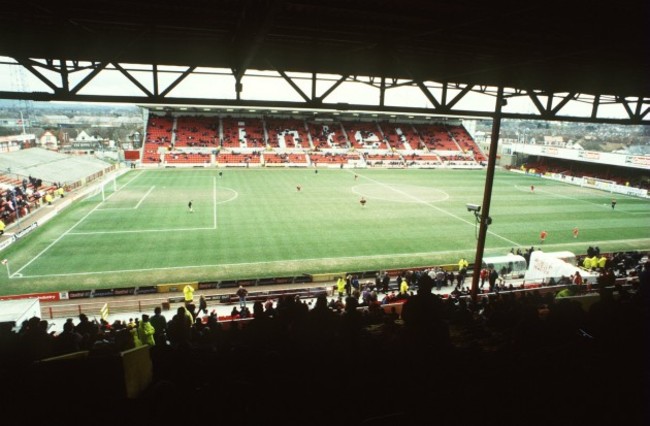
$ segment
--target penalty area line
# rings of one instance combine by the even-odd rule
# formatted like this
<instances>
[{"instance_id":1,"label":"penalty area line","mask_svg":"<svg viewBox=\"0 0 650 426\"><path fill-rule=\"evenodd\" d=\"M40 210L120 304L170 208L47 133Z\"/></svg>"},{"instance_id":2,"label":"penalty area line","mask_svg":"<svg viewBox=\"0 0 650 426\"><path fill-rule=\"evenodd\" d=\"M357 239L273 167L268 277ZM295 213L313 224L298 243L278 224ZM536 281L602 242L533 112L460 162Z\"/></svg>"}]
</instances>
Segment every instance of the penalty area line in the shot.
<instances>
[{"instance_id":1,"label":"penalty area line","mask_svg":"<svg viewBox=\"0 0 650 426\"><path fill-rule=\"evenodd\" d=\"M12 276L17 276L20 272L39 258L62 239L94 212L104 203L100 203L91 210L78 221L71 227L57 238L40 252L19 269L14 272Z\"/></svg>"}]
</instances>

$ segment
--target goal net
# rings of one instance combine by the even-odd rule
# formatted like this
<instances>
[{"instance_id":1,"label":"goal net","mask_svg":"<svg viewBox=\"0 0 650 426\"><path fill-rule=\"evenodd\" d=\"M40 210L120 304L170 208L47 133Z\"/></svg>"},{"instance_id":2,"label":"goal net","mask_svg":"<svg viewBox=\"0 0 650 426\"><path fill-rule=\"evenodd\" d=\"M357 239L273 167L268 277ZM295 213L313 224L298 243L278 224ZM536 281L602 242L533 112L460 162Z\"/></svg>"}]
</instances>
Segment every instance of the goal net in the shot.
<instances>
[{"instance_id":1,"label":"goal net","mask_svg":"<svg viewBox=\"0 0 650 426\"><path fill-rule=\"evenodd\" d=\"M115 176L112 176L107 179L91 188L86 196L85 200L103 202L112 194L117 191L116 181Z\"/></svg>"}]
</instances>

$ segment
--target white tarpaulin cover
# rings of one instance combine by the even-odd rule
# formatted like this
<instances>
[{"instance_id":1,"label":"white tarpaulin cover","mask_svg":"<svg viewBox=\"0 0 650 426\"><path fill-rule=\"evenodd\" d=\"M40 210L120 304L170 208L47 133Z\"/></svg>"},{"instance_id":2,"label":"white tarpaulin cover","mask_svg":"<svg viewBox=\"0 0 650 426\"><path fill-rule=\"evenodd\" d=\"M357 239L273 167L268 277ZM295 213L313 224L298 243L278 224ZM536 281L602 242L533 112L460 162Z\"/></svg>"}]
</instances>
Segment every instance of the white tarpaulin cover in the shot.
<instances>
[{"instance_id":1,"label":"white tarpaulin cover","mask_svg":"<svg viewBox=\"0 0 650 426\"><path fill-rule=\"evenodd\" d=\"M562 277L569 277L575 274L576 271L579 271L585 281L591 277L590 282L595 282L595 275L590 273L562 259L567 258L566 252L544 253L540 250L531 252L528 268L523 279L526 283L535 282L548 282L552 277L557 281ZM558 253L564 254L558 257Z\"/></svg>"}]
</instances>

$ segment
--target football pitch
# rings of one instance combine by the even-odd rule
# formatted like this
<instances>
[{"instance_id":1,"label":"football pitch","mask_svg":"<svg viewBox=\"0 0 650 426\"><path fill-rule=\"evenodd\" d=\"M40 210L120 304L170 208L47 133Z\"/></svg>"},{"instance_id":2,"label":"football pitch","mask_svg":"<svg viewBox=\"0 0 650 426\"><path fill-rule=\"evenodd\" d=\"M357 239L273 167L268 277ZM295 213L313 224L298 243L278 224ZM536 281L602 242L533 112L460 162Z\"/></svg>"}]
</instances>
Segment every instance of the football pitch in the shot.
<instances>
[{"instance_id":1,"label":"football pitch","mask_svg":"<svg viewBox=\"0 0 650 426\"><path fill-rule=\"evenodd\" d=\"M133 170L117 179L116 190L75 202L51 220L8 247L1 256L9 261L0 277L0 295L98 288L114 288L194 281L211 281L426 266L458 262L460 255L473 261L476 245L476 220L465 204L482 204L486 171L369 169L365 170L311 169L191 169L183 170ZM605 252L650 249L650 201L618 194L616 209L610 208L611 194L529 176L497 170L495 175L485 256L506 254L512 248L540 247L539 231L549 232L543 247L547 251L569 250L581 255L592 245ZM578 239L571 234L574 227L579 227ZM368 201L363 207L359 201L363 197Z\"/></svg>"}]
</instances>

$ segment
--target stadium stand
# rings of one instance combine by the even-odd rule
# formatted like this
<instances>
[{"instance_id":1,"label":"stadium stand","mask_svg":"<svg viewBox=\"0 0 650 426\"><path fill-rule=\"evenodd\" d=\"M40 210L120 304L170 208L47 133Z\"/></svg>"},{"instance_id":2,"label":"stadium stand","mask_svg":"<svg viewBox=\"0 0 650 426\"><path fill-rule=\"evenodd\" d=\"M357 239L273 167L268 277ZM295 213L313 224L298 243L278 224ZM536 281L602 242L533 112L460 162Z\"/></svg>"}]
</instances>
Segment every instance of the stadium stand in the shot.
<instances>
[{"instance_id":1,"label":"stadium stand","mask_svg":"<svg viewBox=\"0 0 650 426\"><path fill-rule=\"evenodd\" d=\"M171 151L173 152L166 153L164 157L165 158L164 162L167 164L200 164L207 165L211 164L211 158L210 154L206 153L195 153L181 152Z\"/></svg>"},{"instance_id":2,"label":"stadium stand","mask_svg":"<svg viewBox=\"0 0 650 426\"><path fill-rule=\"evenodd\" d=\"M147 122L145 138L145 142L149 144L155 144L158 146L162 146L167 147L171 146L173 131L173 118L166 116L150 116Z\"/></svg>"},{"instance_id":3,"label":"stadium stand","mask_svg":"<svg viewBox=\"0 0 650 426\"><path fill-rule=\"evenodd\" d=\"M404 159L405 163L408 167L412 167L425 168L441 166L443 164L441 159L438 155L434 154L418 154L414 153L409 155L405 155Z\"/></svg>"},{"instance_id":4,"label":"stadium stand","mask_svg":"<svg viewBox=\"0 0 650 426\"><path fill-rule=\"evenodd\" d=\"M263 148L267 146L267 141L265 136L265 132L263 122L261 119L255 119L249 118L243 119L243 118L239 120L240 137L240 141L243 140L247 148Z\"/></svg>"},{"instance_id":5,"label":"stadium stand","mask_svg":"<svg viewBox=\"0 0 650 426\"><path fill-rule=\"evenodd\" d=\"M445 125L435 124L426 125L422 124L416 124L413 126L429 151L443 151L456 152L460 151L460 148L451 136Z\"/></svg>"},{"instance_id":6,"label":"stadium stand","mask_svg":"<svg viewBox=\"0 0 650 426\"><path fill-rule=\"evenodd\" d=\"M479 165L471 154L465 154L447 155L441 154L439 159L449 166L474 167Z\"/></svg>"},{"instance_id":7,"label":"stadium stand","mask_svg":"<svg viewBox=\"0 0 650 426\"><path fill-rule=\"evenodd\" d=\"M307 125L314 149L318 150L330 148L348 148L349 144L343 131L340 122L332 122L308 122Z\"/></svg>"},{"instance_id":8,"label":"stadium stand","mask_svg":"<svg viewBox=\"0 0 650 426\"><path fill-rule=\"evenodd\" d=\"M267 144L265 134L264 124L261 118L257 118L243 117L239 118L235 117L227 117L222 118L223 148L240 149L251 148L256 149L265 148Z\"/></svg>"},{"instance_id":9,"label":"stadium stand","mask_svg":"<svg viewBox=\"0 0 650 426\"><path fill-rule=\"evenodd\" d=\"M40 207L62 196L67 192L84 185L91 183L114 170L116 166L92 157L80 156L70 156L39 148L31 148L13 152L0 154L0 170L11 170L11 173L0 173L0 214L5 225L13 223L20 219L26 218Z\"/></svg>"},{"instance_id":10,"label":"stadium stand","mask_svg":"<svg viewBox=\"0 0 650 426\"><path fill-rule=\"evenodd\" d=\"M52 183L59 182L63 184L73 185L78 181L106 172L110 169L115 169L114 165L90 156L73 156L59 153L40 148L32 148L8 153L0 154L0 170L11 170L11 175L16 175L20 177L37 176L45 182Z\"/></svg>"},{"instance_id":11,"label":"stadium stand","mask_svg":"<svg viewBox=\"0 0 650 426\"><path fill-rule=\"evenodd\" d=\"M307 155L303 153L272 153L266 152L262 154L263 160L265 166L279 165L296 166L308 166L308 162Z\"/></svg>"},{"instance_id":12,"label":"stadium stand","mask_svg":"<svg viewBox=\"0 0 650 426\"><path fill-rule=\"evenodd\" d=\"M377 153L367 152L364 155L364 160L368 166L393 167L404 167L404 161L402 157L399 153L395 152L389 152L381 154Z\"/></svg>"},{"instance_id":13,"label":"stadium stand","mask_svg":"<svg viewBox=\"0 0 650 426\"><path fill-rule=\"evenodd\" d=\"M230 117L225 117L221 119L222 125L222 146L225 148L244 148L246 147L245 143L242 143L242 137L239 125L239 119Z\"/></svg>"},{"instance_id":14,"label":"stadium stand","mask_svg":"<svg viewBox=\"0 0 650 426\"><path fill-rule=\"evenodd\" d=\"M640 281L632 287L599 285L600 301L586 305L580 297L558 297L554 292L505 290L480 299L476 308L464 297L441 298L431 293L432 281L428 274L410 275L411 284L418 289L399 298L391 291L384 293L362 287L354 297L330 298L321 293L312 305L288 292L273 302L264 297L223 316L207 305L208 314L199 315L193 303L164 314L166 332L152 330L154 338L148 345L145 324L161 324L153 311L114 322L92 320L82 313L51 334L48 321L35 317L21 324L17 332L4 325L0 330L4 350L0 354L2 376L13 381L0 392L20 392L13 408L20 409L48 400L51 409L30 414L30 421L47 418L66 419L66 424L113 424L124 418L141 425L183 421L190 398L193 415L202 418L217 416L222 424L304 424L306 417L311 425L349 424L351 413L362 424L427 424L433 416L439 424L484 424L486 411L497 424L555 424L557 412L540 409L538 394L553 395L560 404L578 404L583 410L572 415L570 424L643 424L643 380L632 380L643 360L643 329L647 308L648 264L639 268ZM74 395L74 417L63 402L70 399L68 392L43 392L26 377L81 386L84 391ZM339 395L342 387L355 398L355 411L348 411L348 404L322 403ZM410 402L383 403L395 389ZM365 373L342 374L351 362ZM611 390L616 389L618 411L611 411ZM615 368L604 368L603 361L622 359ZM283 383L282 392L276 392L270 383ZM431 411L431 400L444 409ZM215 414L215 400L225 409ZM494 393L494 383L507 383ZM465 389L472 389L471 395L462 396ZM102 422L88 421L97 415ZM111 410L98 409L109 403Z\"/></svg>"},{"instance_id":15,"label":"stadium stand","mask_svg":"<svg viewBox=\"0 0 650 426\"><path fill-rule=\"evenodd\" d=\"M261 156L259 152L255 152L244 154L235 152L229 153L220 152L217 158L217 162L220 166L224 166L229 167L229 166L240 167L248 167L251 165L255 165L259 166L261 162Z\"/></svg>"},{"instance_id":16,"label":"stadium stand","mask_svg":"<svg viewBox=\"0 0 650 426\"><path fill-rule=\"evenodd\" d=\"M325 164L330 165L337 165L342 166L350 164L356 164L362 160L361 155L354 153L340 154L327 152L323 154L317 153L313 153L309 154L311 164L316 166Z\"/></svg>"},{"instance_id":17,"label":"stadium stand","mask_svg":"<svg viewBox=\"0 0 650 426\"><path fill-rule=\"evenodd\" d=\"M387 149L387 145L382 130L376 122L353 122L347 121L341 123L347 134L347 138L350 142L353 148L358 149Z\"/></svg>"},{"instance_id":18,"label":"stadium stand","mask_svg":"<svg viewBox=\"0 0 650 426\"><path fill-rule=\"evenodd\" d=\"M521 165L520 169L539 174L555 173L564 175L568 177L585 177L585 176L614 181L621 185L630 186L650 190L650 181L645 177L634 169L614 166L610 165L606 166L591 163L571 161L554 158L544 157L532 158L526 163Z\"/></svg>"},{"instance_id":19,"label":"stadium stand","mask_svg":"<svg viewBox=\"0 0 650 426\"><path fill-rule=\"evenodd\" d=\"M162 161L159 152L161 147L167 150L171 149L173 141L173 136L174 118L167 116L149 116L147 122L143 147L142 160L142 164L157 164Z\"/></svg>"},{"instance_id":20,"label":"stadium stand","mask_svg":"<svg viewBox=\"0 0 650 426\"><path fill-rule=\"evenodd\" d=\"M305 121L293 118L251 117L181 116L150 116L147 123L148 128L146 141L142 149L142 164L179 166L212 165L209 153L219 151L216 162L220 164L246 165L246 158L239 158L236 154L253 155L248 163L272 166L286 165L342 164L346 167L371 165L375 166L404 167L404 157L411 156L408 165L412 167L478 167L486 162L486 157L469 133L462 125L397 123L369 121ZM275 149L258 162L253 158L259 149ZM360 151L364 155L345 156L340 149L352 149ZM291 155L306 152L314 152L305 160ZM192 151L187 148L203 149L203 151Z\"/></svg>"},{"instance_id":21,"label":"stadium stand","mask_svg":"<svg viewBox=\"0 0 650 426\"><path fill-rule=\"evenodd\" d=\"M461 148L464 153L471 153L477 162L483 162L487 161L487 157L483 154L478 146L471 136L463 126L448 126L450 132L452 137Z\"/></svg>"},{"instance_id":22,"label":"stadium stand","mask_svg":"<svg viewBox=\"0 0 650 426\"><path fill-rule=\"evenodd\" d=\"M382 122L378 123L384 132L384 136L388 141L390 148L398 150L418 150L424 147L420 138L413 128L412 124L402 123L396 123Z\"/></svg>"},{"instance_id":23,"label":"stadium stand","mask_svg":"<svg viewBox=\"0 0 650 426\"><path fill-rule=\"evenodd\" d=\"M218 117L184 117L182 116L177 118L175 134L175 147L219 147L219 122Z\"/></svg>"},{"instance_id":24,"label":"stadium stand","mask_svg":"<svg viewBox=\"0 0 650 426\"><path fill-rule=\"evenodd\" d=\"M300 148L307 149L311 148L308 134L305 128L305 124L302 120L292 119L280 119L266 118L265 123L268 135L268 142L271 147L286 149L296 149Z\"/></svg>"}]
</instances>

